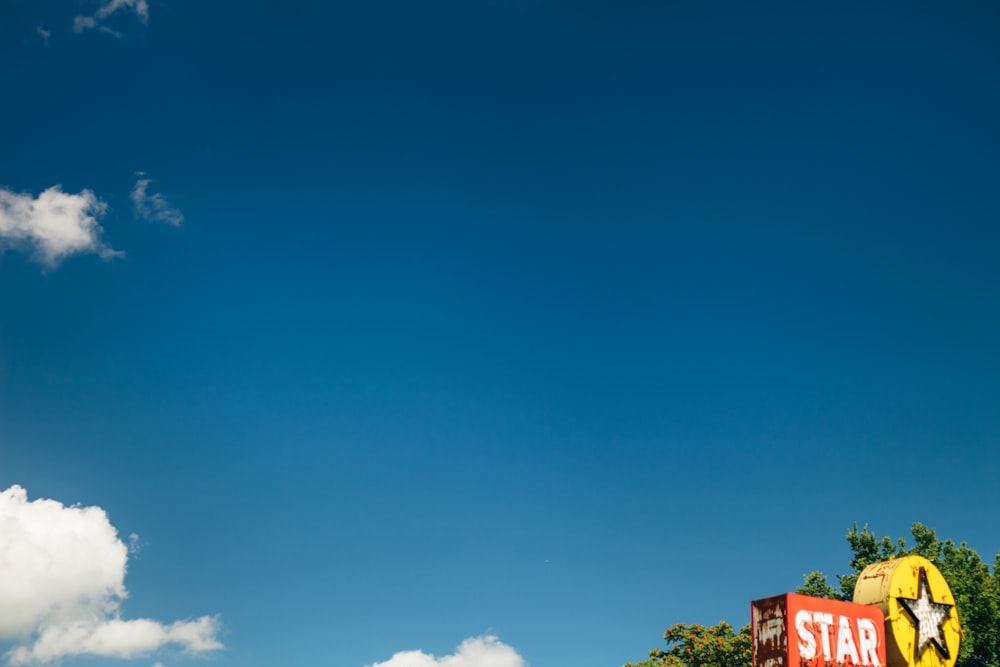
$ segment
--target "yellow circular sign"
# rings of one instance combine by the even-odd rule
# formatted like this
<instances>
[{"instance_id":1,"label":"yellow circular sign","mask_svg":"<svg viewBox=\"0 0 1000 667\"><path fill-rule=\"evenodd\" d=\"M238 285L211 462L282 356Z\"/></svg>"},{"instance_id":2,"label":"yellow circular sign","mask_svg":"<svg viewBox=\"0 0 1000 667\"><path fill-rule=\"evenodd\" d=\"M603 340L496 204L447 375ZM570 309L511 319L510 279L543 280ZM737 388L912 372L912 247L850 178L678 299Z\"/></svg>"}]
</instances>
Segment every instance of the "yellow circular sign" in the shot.
<instances>
[{"instance_id":1,"label":"yellow circular sign","mask_svg":"<svg viewBox=\"0 0 1000 667\"><path fill-rule=\"evenodd\" d=\"M854 591L853 602L881 607L886 619L886 643L888 667L953 667L957 658L962 634L955 602L948 583L938 569L928 559L913 555L868 566L860 575Z\"/></svg>"}]
</instances>

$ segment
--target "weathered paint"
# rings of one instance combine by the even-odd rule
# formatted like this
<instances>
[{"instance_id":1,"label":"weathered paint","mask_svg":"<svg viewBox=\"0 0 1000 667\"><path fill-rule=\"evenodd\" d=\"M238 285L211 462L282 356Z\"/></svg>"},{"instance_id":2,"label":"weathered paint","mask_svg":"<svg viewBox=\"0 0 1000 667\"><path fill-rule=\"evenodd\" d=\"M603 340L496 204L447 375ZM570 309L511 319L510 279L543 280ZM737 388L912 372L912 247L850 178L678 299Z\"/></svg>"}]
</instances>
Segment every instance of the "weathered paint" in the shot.
<instances>
[{"instance_id":1,"label":"weathered paint","mask_svg":"<svg viewBox=\"0 0 1000 667\"><path fill-rule=\"evenodd\" d=\"M887 667L953 667L957 658L962 634L955 601L946 580L937 568L926 558L914 555L898 559L874 564L866 568L860 575L854 591L854 602L876 606L882 610L886 619Z\"/></svg>"},{"instance_id":2,"label":"weathered paint","mask_svg":"<svg viewBox=\"0 0 1000 667\"><path fill-rule=\"evenodd\" d=\"M827 667L831 665L841 665L857 667L886 667L886 645L882 611L876 607L790 593L751 602L753 667Z\"/></svg>"},{"instance_id":3,"label":"weathered paint","mask_svg":"<svg viewBox=\"0 0 1000 667\"><path fill-rule=\"evenodd\" d=\"M788 663L786 611L786 597L782 595L752 602L751 609L753 667L786 667Z\"/></svg>"}]
</instances>

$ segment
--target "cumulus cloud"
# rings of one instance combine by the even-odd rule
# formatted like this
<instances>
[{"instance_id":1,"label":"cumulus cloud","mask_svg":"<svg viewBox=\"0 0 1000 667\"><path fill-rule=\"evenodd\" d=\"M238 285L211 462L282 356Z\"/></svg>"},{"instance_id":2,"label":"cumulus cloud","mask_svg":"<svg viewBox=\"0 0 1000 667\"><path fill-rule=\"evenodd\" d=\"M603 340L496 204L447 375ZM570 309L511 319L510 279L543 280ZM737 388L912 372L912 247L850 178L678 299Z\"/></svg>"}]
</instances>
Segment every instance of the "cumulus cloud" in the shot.
<instances>
[{"instance_id":1,"label":"cumulus cloud","mask_svg":"<svg viewBox=\"0 0 1000 667\"><path fill-rule=\"evenodd\" d=\"M218 636L221 627L217 617L208 616L166 624L150 619L123 620L120 616L120 603L127 595L124 580L129 552L101 507L65 506L56 500L40 499L29 501L25 489L15 485L0 493L0 581L4 581L4 592L0 599L0 639L15 642L5 656L11 666L53 662L67 656L86 655L115 658L143 657L162 647L173 644L190 653L200 653L223 648Z\"/></svg>"},{"instance_id":2,"label":"cumulus cloud","mask_svg":"<svg viewBox=\"0 0 1000 667\"><path fill-rule=\"evenodd\" d=\"M120 10L132 11L143 25L148 24L149 16L148 0L104 0L94 14L88 15L79 15L75 17L73 25L74 32L79 33L98 27L110 16ZM102 30L121 37L120 33L102 27Z\"/></svg>"},{"instance_id":3,"label":"cumulus cloud","mask_svg":"<svg viewBox=\"0 0 1000 667\"><path fill-rule=\"evenodd\" d=\"M0 187L0 246L9 246L31 252L34 258L48 268L54 268L67 256L80 253L95 253L105 259L120 255L101 240L102 229L98 222L108 207L87 189L75 194L66 193L57 185L49 188L36 197L26 193L18 193Z\"/></svg>"},{"instance_id":4,"label":"cumulus cloud","mask_svg":"<svg viewBox=\"0 0 1000 667\"><path fill-rule=\"evenodd\" d=\"M398 652L387 661L372 664L365 667L528 667L523 658L510 646L499 641L497 637L487 635L464 640L456 649L454 654L438 657L423 652L419 650Z\"/></svg>"},{"instance_id":5,"label":"cumulus cloud","mask_svg":"<svg viewBox=\"0 0 1000 667\"><path fill-rule=\"evenodd\" d=\"M144 178L145 173L141 171L137 173L138 178L131 193L131 197L136 217L147 220L167 223L174 226L179 226L184 221L184 216L178 209L171 207L165 197L160 192L152 193L147 192L153 179Z\"/></svg>"}]
</instances>

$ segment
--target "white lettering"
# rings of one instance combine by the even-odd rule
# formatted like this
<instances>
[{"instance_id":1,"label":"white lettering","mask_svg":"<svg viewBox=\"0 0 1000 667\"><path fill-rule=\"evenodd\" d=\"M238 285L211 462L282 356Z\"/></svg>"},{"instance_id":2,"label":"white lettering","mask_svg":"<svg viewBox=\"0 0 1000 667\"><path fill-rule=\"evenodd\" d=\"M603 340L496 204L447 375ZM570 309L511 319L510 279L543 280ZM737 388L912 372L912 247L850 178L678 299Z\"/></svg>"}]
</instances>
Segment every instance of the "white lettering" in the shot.
<instances>
[{"instance_id":1,"label":"white lettering","mask_svg":"<svg viewBox=\"0 0 1000 667\"><path fill-rule=\"evenodd\" d=\"M860 661L854 639L852 630L850 626L850 619L845 616L840 616L837 639L837 644L836 663L843 664L845 658L850 657L853 664L858 665Z\"/></svg>"},{"instance_id":2,"label":"white lettering","mask_svg":"<svg viewBox=\"0 0 1000 667\"><path fill-rule=\"evenodd\" d=\"M830 634L830 628L833 624L833 617L831 613L814 612L813 617L814 623L819 626L821 634L823 654L825 661L830 662L832 658Z\"/></svg>"},{"instance_id":3,"label":"white lettering","mask_svg":"<svg viewBox=\"0 0 1000 667\"><path fill-rule=\"evenodd\" d=\"M870 619L864 618L859 618L857 622L860 641L861 660L863 665L875 667L881 667L878 656L878 636L877 629L874 622Z\"/></svg>"},{"instance_id":4,"label":"white lettering","mask_svg":"<svg viewBox=\"0 0 1000 667\"><path fill-rule=\"evenodd\" d=\"M815 657L817 645L815 636L810 628L812 615L807 610L801 610L796 614L795 625L799 639L798 645L800 658L804 660L811 660Z\"/></svg>"}]
</instances>

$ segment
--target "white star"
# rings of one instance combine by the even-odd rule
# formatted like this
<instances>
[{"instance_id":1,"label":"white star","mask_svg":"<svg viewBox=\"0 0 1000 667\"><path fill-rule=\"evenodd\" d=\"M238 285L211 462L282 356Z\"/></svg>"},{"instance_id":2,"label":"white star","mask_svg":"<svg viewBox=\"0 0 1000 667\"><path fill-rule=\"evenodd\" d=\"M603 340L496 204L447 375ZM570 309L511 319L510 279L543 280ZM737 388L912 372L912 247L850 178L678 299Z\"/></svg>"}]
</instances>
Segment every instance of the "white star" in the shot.
<instances>
[{"instance_id":1,"label":"white star","mask_svg":"<svg viewBox=\"0 0 1000 667\"><path fill-rule=\"evenodd\" d=\"M937 603L933 601L925 569L921 567L920 572L918 597L914 599L900 597L898 600L914 621L917 633L916 652L915 658L919 659L924 650L932 643L936 646L945 660L950 658L949 650L944 639L943 626L953 605Z\"/></svg>"}]
</instances>

